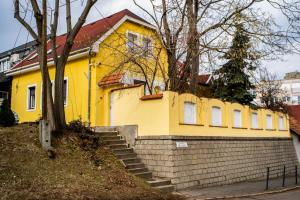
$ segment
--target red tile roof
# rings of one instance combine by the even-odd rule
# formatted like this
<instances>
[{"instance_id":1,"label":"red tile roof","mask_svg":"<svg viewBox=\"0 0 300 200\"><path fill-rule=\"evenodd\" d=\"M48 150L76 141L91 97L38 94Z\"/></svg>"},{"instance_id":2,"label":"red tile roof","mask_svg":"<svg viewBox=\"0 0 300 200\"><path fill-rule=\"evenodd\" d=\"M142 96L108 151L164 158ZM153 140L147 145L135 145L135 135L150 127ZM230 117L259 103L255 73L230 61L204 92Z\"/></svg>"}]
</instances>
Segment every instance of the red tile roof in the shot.
<instances>
[{"instance_id":1,"label":"red tile roof","mask_svg":"<svg viewBox=\"0 0 300 200\"><path fill-rule=\"evenodd\" d=\"M300 136L300 105L294 105L286 107L288 108L288 112L290 116L290 129L294 132Z\"/></svg>"},{"instance_id":2,"label":"red tile roof","mask_svg":"<svg viewBox=\"0 0 300 200\"><path fill-rule=\"evenodd\" d=\"M118 72L108 75L104 76L98 83L98 86L101 87L105 86L118 84L122 84L122 80L125 74L124 72Z\"/></svg>"},{"instance_id":3,"label":"red tile roof","mask_svg":"<svg viewBox=\"0 0 300 200\"><path fill-rule=\"evenodd\" d=\"M210 84L212 80L212 75L210 74L201 74L203 75L199 75L198 78L198 84L206 85L210 85Z\"/></svg>"},{"instance_id":4,"label":"red tile roof","mask_svg":"<svg viewBox=\"0 0 300 200\"><path fill-rule=\"evenodd\" d=\"M150 25L150 24L141 18L130 11L125 9L110 16L86 25L81 28L75 39L74 44L72 48L71 53L91 46L95 42L103 35L108 31L124 17L124 16L128 16L141 21ZM35 51L22 61L13 67L12 70L20 68L29 65L34 64L38 62L38 57L34 55L37 53ZM64 35L57 36L56 41L57 39L57 51L58 55L61 55L66 39L66 34L62 34ZM51 43L49 40L47 47L48 52L51 50ZM49 53L47 59L51 60L52 57L52 53Z\"/></svg>"},{"instance_id":5,"label":"red tile roof","mask_svg":"<svg viewBox=\"0 0 300 200\"><path fill-rule=\"evenodd\" d=\"M212 80L213 80L212 77L212 75L210 74L202 74L198 76L198 84L205 85L210 85ZM180 77L184 75L183 72L184 74L185 63L181 62L182 61L177 61L178 72L178 76Z\"/></svg>"}]
</instances>

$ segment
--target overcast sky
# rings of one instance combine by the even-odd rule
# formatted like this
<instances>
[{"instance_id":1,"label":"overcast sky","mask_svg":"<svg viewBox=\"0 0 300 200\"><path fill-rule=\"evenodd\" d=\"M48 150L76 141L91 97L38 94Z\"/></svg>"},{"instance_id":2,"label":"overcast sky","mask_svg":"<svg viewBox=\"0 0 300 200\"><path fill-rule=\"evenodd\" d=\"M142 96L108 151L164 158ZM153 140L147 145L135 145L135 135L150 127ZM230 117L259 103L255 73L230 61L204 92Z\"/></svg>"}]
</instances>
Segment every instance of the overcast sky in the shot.
<instances>
[{"instance_id":1,"label":"overcast sky","mask_svg":"<svg viewBox=\"0 0 300 200\"><path fill-rule=\"evenodd\" d=\"M1 34L0 43L0 52L11 49L15 46L26 42L28 34L24 28L14 19L13 14L13 0L0 0L0 36ZM96 5L96 8L92 8L87 20L87 23L100 19L106 16L110 15L123 9L128 9L135 13L144 18L147 16L137 8L131 0L99 0ZM282 60L276 60L269 62L263 62L263 65L267 67L271 72L278 73L279 77L283 77L286 72L295 71L297 70L300 71L300 55L287 55L282 58ZM73 3L72 11L73 15L78 16L82 7L81 2L84 0L78 0ZM273 11L273 14L277 22L278 21L282 21L282 16L276 12ZM61 27L65 27L64 24L59 24L60 33L64 31ZM148 7L146 0L142 0L144 6ZM30 13L27 16L28 20L30 17ZM96 10L98 9L100 13Z\"/></svg>"}]
</instances>

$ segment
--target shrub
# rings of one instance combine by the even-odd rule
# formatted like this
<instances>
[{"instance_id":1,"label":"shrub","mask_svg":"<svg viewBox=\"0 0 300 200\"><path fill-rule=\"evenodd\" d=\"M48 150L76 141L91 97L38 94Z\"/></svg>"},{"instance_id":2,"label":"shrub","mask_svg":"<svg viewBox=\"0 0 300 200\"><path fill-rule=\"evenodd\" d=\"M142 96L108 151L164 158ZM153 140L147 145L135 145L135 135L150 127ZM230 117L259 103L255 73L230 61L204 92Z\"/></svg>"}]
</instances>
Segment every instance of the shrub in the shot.
<instances>
[{"instance_id":1,"label":"shrub","mask_svg":"<svg viewBox=\"0 0 300 200\"><path fill-rule=\"evenodd\" d=\"M5 99L0 107L0 125L8 127L9 126L13 126L15 123L15 118L14 114L10 108L9 107L7 99L6 101Z\"/></svg>"},{"instance_id":2,"label":"shrub","mask_svg":"<svg viewBox=\"0 0 300 200\"><path fill-rule=\"evenodd\" d=\"M78 133L88 132L88 128L86 127L84 121L83 123L80 117L79 119L75 120L69 122L68 127L68 129Z\"/></svg>"}]
</instances>

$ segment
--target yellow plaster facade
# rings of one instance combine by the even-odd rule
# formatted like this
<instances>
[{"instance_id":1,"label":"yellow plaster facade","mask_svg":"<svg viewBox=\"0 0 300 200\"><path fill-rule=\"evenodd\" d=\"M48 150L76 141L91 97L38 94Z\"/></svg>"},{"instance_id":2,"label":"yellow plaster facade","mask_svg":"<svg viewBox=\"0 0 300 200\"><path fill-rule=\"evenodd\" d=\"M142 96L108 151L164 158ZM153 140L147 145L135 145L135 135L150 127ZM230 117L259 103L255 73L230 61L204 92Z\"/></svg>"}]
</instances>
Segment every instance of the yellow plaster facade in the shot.
<instances>
[{"instance_id":1,"label":"yellow plaster facade","mask_svg":"<svg viewBox=\"0 0 300 200\"><path fill-rule=\"evenodd\" d=\"M150 68L159 63L163 70L157 72L156 81L162 82L164 70L167 71L167 58L166 52L155 30L137 23L127 20L109 35L99 44L99 48L95 55L91 59L91 97L90 104L91 106L90 121L91 126L108 126L110 113L110 91L115 88L120 87L120 85L112 86L104 88L98 86L98 82L105 76L118 70L126 72L129 78L134 79L142 80L144 77L139 68L133 63L125 62L128 57L127 47L126 45L128 32L134 33L139 36L139 42L143 37L151 39L153 54L157 56L157 59L140 57L139 61ZM88 122L88 80L89 58L87 52L67 62L65 73L65 77L67 80L67 103L65 107L66 118L67 122L81 118L82 121ZM32 71L14 73L12 83L12 99L11 104L12 110L18 114L20 123L37 121L41 116L41 72L37 69ZM28 87L36 85L35 100L35 109L28 109ZM55 70L54 65L49 66L50 79L54 81ZM151 74L151 69L146 73Z\"/></svg>"},{"instance_id":2,"label":"yellow plaster facade","mask_svg":"<svg viewBox=\"0 0 300 200\"><path fill-rule=\"evenodd\" d=\"M143 100L139 99L143 96L143 86L138 87L113 91L113 117L113 125L138 125L138 136L168 135L189 136L214 136L237 137L290 137L288 118L285 114L264 109L253 110L247 106L234 103L225 102L215 99L199 98L190 94L180 94L168 91L163 92L163 98L159 99ZM192 124L188 124L184 123L184 102L190 102L195 104L196 108L196 123ZM217 107L221 109L222 120L222 124L218 126L212 124L212 107ZM241 112L241 127L233 127L233 113L236 109ZM257 113L258 117L257 121L258 127L253 128L251 120L252 113ZM267 129L266 115L272 115L272 129ZM283 127L279 128L279 117L283 118Z\"/></svg>"}]
</instances>

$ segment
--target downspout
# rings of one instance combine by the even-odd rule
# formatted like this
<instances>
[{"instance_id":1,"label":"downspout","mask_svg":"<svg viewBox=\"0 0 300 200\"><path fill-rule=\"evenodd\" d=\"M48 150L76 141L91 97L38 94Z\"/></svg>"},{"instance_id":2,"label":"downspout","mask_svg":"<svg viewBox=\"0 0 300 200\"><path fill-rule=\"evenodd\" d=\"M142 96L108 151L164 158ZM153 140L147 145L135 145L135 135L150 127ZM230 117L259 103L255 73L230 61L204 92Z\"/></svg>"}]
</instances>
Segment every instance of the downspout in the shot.
<instances>
[{"instance_id":1,"label":"downspout","mask_svg":"<svg viewBox=\"0 0 300 200\"><path fill-rule=\"evenodd\" d=\"M88 107L87 114L88 128L90 128L90 122L91 124L90 120L91 104L91 69L92 65L91 61L92 55L92 48L89 49L88 58Z\"/></svg>"}]
</instances>

